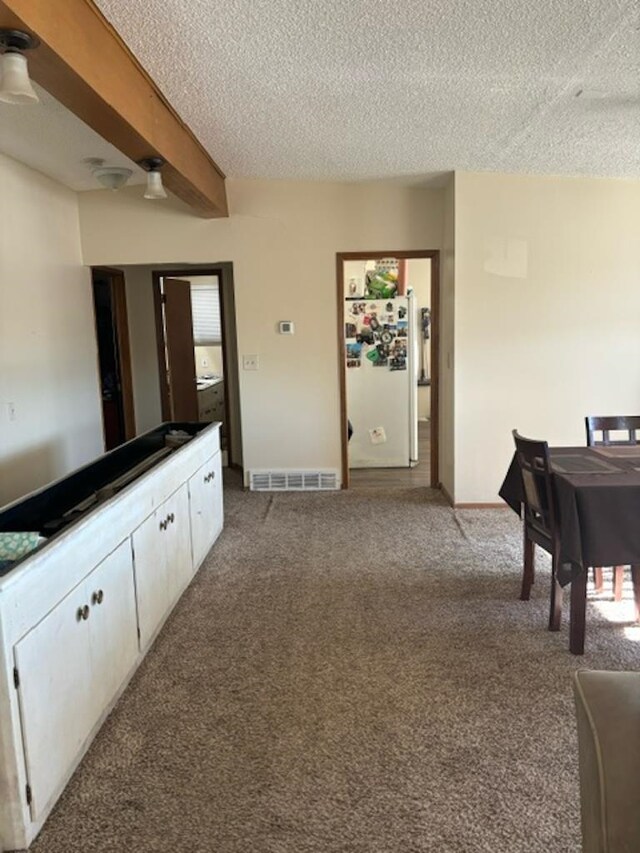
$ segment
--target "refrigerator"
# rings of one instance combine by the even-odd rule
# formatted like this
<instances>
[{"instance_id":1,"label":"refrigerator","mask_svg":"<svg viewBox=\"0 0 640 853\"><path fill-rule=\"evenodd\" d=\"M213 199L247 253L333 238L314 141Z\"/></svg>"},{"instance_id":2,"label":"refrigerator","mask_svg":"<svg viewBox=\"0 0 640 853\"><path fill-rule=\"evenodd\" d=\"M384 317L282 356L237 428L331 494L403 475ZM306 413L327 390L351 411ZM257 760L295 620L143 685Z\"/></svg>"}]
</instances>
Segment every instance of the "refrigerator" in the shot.
<instances>
[{"instance_id":1,"label":"refrigerator","mask_svg":"<svg viewBox=\"0 0 640 853\"><path fill-rule=\"evenodd\" d=\"M417 386L419 367L418 322L414 297L411 293L407 296L373 300L362 297L345 298L345 356L347 412L352 431L348 446L349 468L380 467L412 467L418 463L417 408Z\"/></svg>"}]
</instances>

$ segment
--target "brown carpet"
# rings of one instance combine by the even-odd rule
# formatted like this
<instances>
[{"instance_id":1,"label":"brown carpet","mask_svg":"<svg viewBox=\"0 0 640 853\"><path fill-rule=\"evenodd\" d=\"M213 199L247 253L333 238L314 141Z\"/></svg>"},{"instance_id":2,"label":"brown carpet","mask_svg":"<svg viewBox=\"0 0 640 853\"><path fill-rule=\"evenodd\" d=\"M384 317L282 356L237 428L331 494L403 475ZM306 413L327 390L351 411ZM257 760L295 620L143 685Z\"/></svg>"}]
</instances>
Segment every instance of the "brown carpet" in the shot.
<instances>
[{"instance_id":1,"label":"brown carpet","mask_svg":"<svg viewBox=\"0 0 640 853\"><path fill-rule=\"evenodd\" d=\"M427 489L333 494L252 494L233 488L226 495L226 530L85 758L32 849L36 853L183 851L191 853L474 853L578 853L579 809L571 673L578 667L635 668L640 646L591 605L588 615L587 653L582 660L569 655L566 624L559 635L545 631L549 571L543 566L530 603L518 601L521 559L519 522L510 511L453 511ZM622 604L614 613L628 615L630 605Z\"/></svg>"}]
</instances>

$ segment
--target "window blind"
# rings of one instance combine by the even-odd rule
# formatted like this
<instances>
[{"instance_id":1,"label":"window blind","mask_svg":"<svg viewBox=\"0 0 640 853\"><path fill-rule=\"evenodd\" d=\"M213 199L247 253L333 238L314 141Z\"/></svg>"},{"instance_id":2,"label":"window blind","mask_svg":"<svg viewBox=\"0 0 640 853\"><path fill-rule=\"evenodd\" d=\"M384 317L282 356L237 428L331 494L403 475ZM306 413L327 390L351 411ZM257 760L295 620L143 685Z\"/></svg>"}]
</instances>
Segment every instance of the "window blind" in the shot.
<instances>
[{"instance_id":1,"label":"window blind","mask_svg":"<svg viewBox=\"0 0 640 853\"><path fill-rule=\"evenodd\" d=\"M219 286L217 282L213 284L191 284L191 298L194 342L197 345L208 345L221 343L221 325L219 291Z\"/></svg>"}]
</instances>

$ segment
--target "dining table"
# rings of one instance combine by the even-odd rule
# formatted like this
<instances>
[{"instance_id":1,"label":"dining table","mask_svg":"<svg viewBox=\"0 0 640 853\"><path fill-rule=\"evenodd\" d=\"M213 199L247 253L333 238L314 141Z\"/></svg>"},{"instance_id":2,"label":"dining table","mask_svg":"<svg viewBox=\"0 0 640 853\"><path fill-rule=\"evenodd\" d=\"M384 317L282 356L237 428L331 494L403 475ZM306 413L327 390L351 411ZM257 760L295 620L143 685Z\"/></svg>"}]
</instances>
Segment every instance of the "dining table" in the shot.
<instances>
[{"instance_id":1,"label":"dining table","mask_svg":"<svg viewBox=\"0 0 640 853\"><path fill-rule=\"evenodd\" d=\"M625 444L588 447L550 447L549 451L560 544L560 565L557 572L558 583L565 586L593 566L640 565L640 445ZM517 513L521 516L524 497L522 477L515 453L498 495Z\"/></svg>"}]
</instances>

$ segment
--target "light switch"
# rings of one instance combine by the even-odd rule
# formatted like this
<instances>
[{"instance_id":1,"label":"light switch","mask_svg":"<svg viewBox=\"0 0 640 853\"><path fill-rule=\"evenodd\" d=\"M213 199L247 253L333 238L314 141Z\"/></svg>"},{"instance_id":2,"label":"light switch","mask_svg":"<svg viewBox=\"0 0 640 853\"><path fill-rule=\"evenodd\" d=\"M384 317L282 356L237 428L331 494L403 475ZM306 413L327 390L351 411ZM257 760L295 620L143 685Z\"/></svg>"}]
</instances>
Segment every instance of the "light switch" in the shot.
<instances>
[{"instance_id":1,"label":"light switch","mask_svg":"<svg viewBox=\"0 0 640 853\"><path fill-rule=\"evenodd\" d=\"M257 354L250 354L248 355L243 355L243 370L259 370L259 359Z\"/></svg>"}]
</instances>

